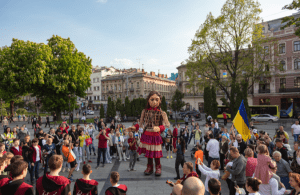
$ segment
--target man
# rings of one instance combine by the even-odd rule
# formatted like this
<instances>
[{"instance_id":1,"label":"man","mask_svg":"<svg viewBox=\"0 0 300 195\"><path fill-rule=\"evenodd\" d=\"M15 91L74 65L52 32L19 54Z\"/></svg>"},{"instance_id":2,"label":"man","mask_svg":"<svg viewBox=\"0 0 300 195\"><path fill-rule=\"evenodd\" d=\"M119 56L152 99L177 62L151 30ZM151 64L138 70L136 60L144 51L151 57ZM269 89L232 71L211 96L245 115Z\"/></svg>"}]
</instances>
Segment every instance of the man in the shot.
<instances>
[{"instance_id":1,"label":"man","mask_svg":"<svg viewBox=\"0 0 300 195\"><path fill-rule=\"evenodd\" d=\"M123 118L124 122L127 122L127 117L125 113Z\"/></svg>"},{"instance_id":2,"label":"man","mask_svg":"<svg viewBox=\"0 0 300 195\"><path fill-rule=\"evenodd\" d=\"M46 128L48 123L49 127L50 129L50 120L48 115L46 115L46 119L45 126Z\"/></svg>"},{"instance_id":3,"label":"man","mask_svg":"<svg viewBox=\"0 0 300 195\"><path fill-rule=\"evenodd\" d=\"M294 141L296 142L298 139L299 134L300 136L300 128L299 121L297 120L294 122L296 123L291 126L291 132L293 137L294 135Z\"/></svg>"},{"instance_id":4,"label":"man","mask_svg":"<svg viewBox=\"0 0 300 195\"><path fill-rule=\"evenodd\" d=\"M78 132L75 128L75 125L71 125L71 131L68 132L68 133L72 138L72 143L75 144L75 142L79 141L78 136L79 138Z\"/></svg>"},{"instance_id":5,"label":"man","mask_svg":"<svg viewBox=\"0 0 300 195\"><path fill-rule=\"evenodd\" d=\"M280 178L281 182L285 185L286 189L290 189L289 180L289 173L292 173L292 171L288 162L281 158L281 153L279 151L275 151L273 155L274 160L275 159L277 167L277 171L276 173Z\"/></svg>"},{"instance_id":6,"label":"man","mask_svg":"<svg viewBox=\"0 0 300 195\"><path fill-rule=\"evenodd\" d=\"M294 143L294 151L292 159L291 168L293 172L300 174L300 166L297 161L297 157L300 157L300 141L298 141Z\"/></svg>"},{"instance_id":7,"label":"man","mask_svg":"<svg viewBox=\"0 0 300 195\"><path fill-rule=\"evenodd\" d=\"M67 162L70 163L71 168L69 172L68 178L71 182L73 181L72 176L72 174L75 169L77 165L76 161L76 157L72 150L73 148L73 144L68 141L70 140L64 140L64 145L62 147L62 152L65 157L66 159L67 157Z\"/></svg>"},{"instance_id":8,"label":"man","mask_svg":"<svg viewBox=\"0 0 300 195\"><path fill-rule=\"evenodd\" d=\"M207 118L207 121L210 125L212 117L210 114L209 114Z\"/></svg>"},{"instance_id":9,"label":"man","mask_svg":"<svg viewBox=\"0 0 300 195\"><path fill-rule=\"evenodd\" d=\"M181 195L182 190L183 186L182 184L177 184L173 186L171 195Z\"/></svg>"},{"instance_id":10,"label":"man","mask_svg":"<svg viewBox=\"0 0 300 195\"><path fill-rule=\"evenodd\" d=\"M22 126L19 131L17 135L18 135L18 137L20 140L20 142L23 142L25 137L30 134L29 133L27 130L25 130L24 126Z\"/></svg>"},{"instance_id":11,"label":"man","mask_svg":"<svg viewBox=\"0 0 300 195\"><path fill-rule=\"evenodd\" d=\"M111 173L110 178L110 182L112 186L113 187L109 187L105 192L105 195L123 194L126 194L127 190L127 186L123 184L118 184L120 177L119 173L114 171L112 172Z\"/></svg>"},{"instance_id":12,"label":"man","mask_svg":"<svg viewBox=\"0 0 300 195\"><path fill-rule=\"evenodd\" d=\"M189 133L188 126L184 126L186 127L183 129L182 128L181 135L184 139L186 144L185 143L186 149L187 150L188 143Z\"/></svg>"},{"instance_id":13,"label":"man","mask_svg":"<svg viewBox=\"0 0 300 195\"><path fill-rule=\"evenodd\" d=\"M182 195L204 195L205 191L205 187L201 180L195 177L189 177L184 183L182 189Z\"/></svg>"},{"instance_id":14,"label":"man","mask_svg":"<svg viewBox=\"0 0 300 195\"><path fill-rule=\"evenodd\" d=\"M36 195L50 194L65 195L71 195L70 184L72 183L67 178L63 176L59 176L59 174L62 168L63 162L63 157L60 155L54 155L50 157L49 162L50 173L43 176L38 179L36 183Z\"/></svg>"},{"instance_id":15,"label":"man","mask_svg":"<svg viewBox=\"0 0 300 195\"><path fill-rule=\"evenodd\" d=\"M36 128L36 126L37 118L34 116L36 115L34 115L31 120L32 124L32 129Z\"/></svg>"},{"instance_id":16,"label":"man","mask_svg":"<svg viewBox=\"0 0 300 195\"><path fill-rule=\"evenodd\" d=\"M35 124L34 133L34 138L40 131L41 130L43 129L38 125L40 124Z\"/></svg>"},{"instance_id":17,"label":"man","mask_svg":"<svg viewBox=\"0 0 300 195\"><path fill-rule=\"evenodd\" d=\"M275 140L275 138L279 138L281 137L277 134L280 132L282 132L284 135L287 142L288 144L289 140L289 136L287 132L285 130L284 132L284 127L282 126L280 126L278 131L277 132L274 137Z\"/></svg>"},{"instance_id":18,"label":"man","mask_svg":"<svg viewBox=\"0 0 300 195\"><path fill-rule=\"evenodd\" d=\"M8 121L6 116L4 116L4 119L2 121L2 127L4 128L4 132L5 131L8 125Z\"/></svg>"},{"instance_id":19,"label":"man","mask_svg":"<svg viewBox=\"0 0 300 195\"><path fill-rule=\"evenodd\" d=\"M210 125L212 126L208 129L212 131L215 138L218 139L220 131L219 129L215 128L215 124L214 123Z\"/></svg>"},{"instance_id":20,"label":"man","mask_svg":"<svg viewBox=\"0 0 300 195\"><path fill-rule=\"evenodd\" d=\"M102 155L103 159L103 163L102 167L106 166L105 165L106 156L107 144L107 140L111 139L108 136L108 135L110 131L110 129L105 127L105 129L101 130L97 136L96 135L96 139L99 139L98 145L98 149L97 164L96 169L98 169L99 168L101 155Z\"/></svg>"},{"instance_id":21,"label":"man","mask_svg":"<svg viewBox=\"0 0 300 195\"><path fill-rule=\"evenodd\" d=\"M10 180L6 181L4 185L0 187L0 194L5 195L33 195L34 193L34 191L33 186L30 185L24 182L24 178L26 177L28 169L28 163L22 160L19 160L11 164L11 169L10 174L12 178Z\"/></svg>"},{"instance_id":22,"label":"man","mask_svg":"<svg viewBox=\"0 0 300 195\"><path fill-rule=\"evenodd\" d=\"M288 155L287 147L286 149L283 145L283 141L282 140L277 138L275 141L276 150L275 148L275 150L279 151L281 153L282 159L283 159L288 162L289 162Z\"/></svg>"},{"instance_id":23,"label":"man","mask_svg":"<svg viewBox=\"0 0 300 195\"><path fill-rule=\"evenodd\" d=\"M98 125L98 119L95 115L94 120L94 126L97 131Z\"/></svg>"},{"instance_id":24,"label":"man","mask_svg":"<svg viewBox=\"0 0 300 195\"><path fill-rule=\"evenodd\" d=\"M242 135L240 134L239 133L236 137L238 143L238 147L237 147L239 151L239 153L243 155L244 154L244 150L247 148L247 144L245 142L242 138Z\"/></svg>"},{"instance_id":25,"label":"man","mask_svg":"<svg viewBox=\"0 0 300 195\"><path fill-rule=\"evenodd\" d=\"M211 178L208 182L208 188L210 189L208 189L210 193L210 195L219 195L221 191L221 182L218 180L214 178Z\"/></svg>"},{"instance_id":26,"label":"man","mask_svg":"<svg viewBox=\"0 0 300 195\"><path fill-rule=\"evenodd\" d=\"M138 138L134 138L133 136L133 132L129 132L129 137L128 141L129 147L130 161L128 171L136 171L136 169L134 169L135 164L137 159L137 144Z\"/></svg>"},{"instance_id":27,"label":"man","mask_svg":"<svg viewBox=\"0 0 300 195\"><path fill-rule=\"evenodd\" d=\"M193 163L191 162L185 162L183 168L183 174L184 174L182 178L180 180L181 184L183 185L187 178L188 179L190 177L197 177L197 178L199 177L197 173L193 171Z\"/></svg>"},{"instance_id":28,"label":"man","mask_svg":"<svg viewBox=\"0 0 300 195\"><path fill-rule=\"evenodd\" d=\"M34 182L34 174L36 181L39 177L39 173L38 171L39 169L39 165L42 157L41 154L41 148L38 144L38 139L36 138L35 137L32 141L32 145L29 150L30 156L29 161L30 159L31 167L30 174L31 184L35 183Z\"/></svg>"},{"instance_id":29,"label":"man","mask_svg":"<svg viewBox=\"0 0 300 195\"><path fill-rule=\"evenodd\" d=\"M173 148L176 148L176 144L178 135L178 128L177 130L175 123L173 126L173 140L171 141L173 141L172 145L173 143Z\"/></svg>"},{"instance_id":30,"label":"man","mask_svg":"<svg viewBox=\"0 0 300 195\"><path fill-rule=\"evenodd\" d=\"M230 186L230 195L235 195L236 191L235 186L235 182L240 188L244 188L245 187L246 179L246 172L245 172L247 160L243 155L240 155L239 150L235 147L231 147L230 149L230 153L233 159L234 159L233 162L232 166L228 166L224 168L232 175Z\"/></svg>"},{"instance_id":31,"label":"man","mask_svg":"<svg viewBox=\"0 0 300 195\"><path fill-rule=\"evenodd\" d=\"M214 138L213 134L209 134L209 140L206 146L206 150L209 152L208 163L208 167L210 167L211 162L214 160L219 160L220 156L219 155L219 142L215 139Z\"/></svg>"},{"instance_id":32,"label":"man","mask_svg":"<svg viewBox=\"0 0 300 195\"><path fill-rule=\"evenodd\" d=\"M228 125L227 124L227 116L225 112L223 112L223 113L224 126Z\"/></svg>"}]
</instances>

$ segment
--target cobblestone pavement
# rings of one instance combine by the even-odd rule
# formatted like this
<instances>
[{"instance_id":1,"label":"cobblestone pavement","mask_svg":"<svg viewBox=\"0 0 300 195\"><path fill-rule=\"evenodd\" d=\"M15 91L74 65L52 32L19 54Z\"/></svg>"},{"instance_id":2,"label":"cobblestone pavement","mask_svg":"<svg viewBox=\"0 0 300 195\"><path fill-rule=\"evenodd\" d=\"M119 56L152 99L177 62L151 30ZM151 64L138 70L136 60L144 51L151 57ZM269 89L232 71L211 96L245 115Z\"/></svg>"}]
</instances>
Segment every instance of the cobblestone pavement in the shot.
<instances>
[{"instance_id":1,"label":"cobblestone pavement","mask_svg":"<svg viewBox=\"0 0 300 195\"><path fill-rule=\"evenodd\" d=\"M109 177L111 171L118 171L121 177L119 182L128 186L128 194L134 195L138 195L142 194L146 195L159 194L170 194L172 189L166 184L166 180L173 180L174 177L176 177L175 166L175 161L176 155L173 155L173 159L166 159L166 151L167 150L163 149L163 154L165 156L161 159L162 169L162 175L159 177L155 177L154 174L146 177L143 173L146 168L146 158L142 156L140 157L140 161L137 162L135 167L138 171L130 172L127 171L129 165L129 161L123 162L125 161L120 162L117 160L113 159L112 164L108 164L103 168L101 167L97 170L93 169L93 173L91 174L91 178L97 180L99 184L98 187L100 195L104 194L105 190L110 186ZM263 130L269 133L272 138L275 133L275 129L279 127L279 123L257 123L253 125L259 130ZM190 150L193 146L193 140L188 147L188 151L185 155L187 161L195 162L195 160L191 158L190 154ZM222 186L222 194L229 194L228 188L226 182L222 180L221 182ZM282 120L286 122L285 127L291 138L290 128L292 120ZM76 170L73 174L75 179L82 177L81 172L82 171L76 172ZM93 160L91 164L93 168L97 167L96 166L96 156L92 156L91 160ZM33 130L30 124L25 123L29 129L31 133L31 138L33 138ZM9 125L13 127L18 124L19 126L23 124L23 122L16 122ZM25 181L29 183L29 172L25 180ZM204 121L197 121L201 126L204 125ZM131 123L125 123L126 128L133 124ZM205 183L205 177L203 174L201 180ZM49 126L43 130L48 133ZM69 173L65 172L60 174L65 176ZM228 123L227 126L229 129L232 123ZM291 147L293 143L293 139L290 139ZM181 167L180 168L180 175L183 175ZM40 177L43 173L42 169L40 171ZM72 181L72 190L75 183ZM1 126L1 133L3 133L3 129ZM98 142L93 144L97 146ZM221 121L219 125L222 125L222 121ZM223 172L220 173L223 175Z\"/></svg>"}]
</instances>

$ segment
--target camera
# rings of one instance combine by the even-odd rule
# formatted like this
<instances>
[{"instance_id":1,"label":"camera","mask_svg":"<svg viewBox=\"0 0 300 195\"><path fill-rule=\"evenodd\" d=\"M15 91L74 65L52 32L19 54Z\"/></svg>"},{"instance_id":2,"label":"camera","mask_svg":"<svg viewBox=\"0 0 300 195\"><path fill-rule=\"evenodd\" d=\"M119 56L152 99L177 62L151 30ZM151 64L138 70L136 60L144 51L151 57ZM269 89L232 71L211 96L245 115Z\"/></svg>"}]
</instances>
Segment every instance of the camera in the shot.
<instances>
[{"instance_id":1,"label":"camera","mask_svg":"<svg viewBox=\"0 0 300 195\"><path fill-rule=\"evenodd\" d=\"M173 187L174 185L174 183L168 180L167 179L166 184L167 184Z\"/></svg>"}]
</instances>

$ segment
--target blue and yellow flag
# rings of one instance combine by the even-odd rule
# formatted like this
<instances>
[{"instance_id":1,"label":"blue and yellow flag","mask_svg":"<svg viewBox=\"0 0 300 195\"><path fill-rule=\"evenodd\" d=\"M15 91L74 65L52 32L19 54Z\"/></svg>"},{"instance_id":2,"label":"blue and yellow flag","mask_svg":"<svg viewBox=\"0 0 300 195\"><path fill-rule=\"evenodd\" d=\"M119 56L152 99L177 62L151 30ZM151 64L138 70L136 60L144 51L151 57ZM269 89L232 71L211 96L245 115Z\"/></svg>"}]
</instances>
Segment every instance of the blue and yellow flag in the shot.
<instances>
[{"instance_id":1,"label":"blue and yellow flag","mask_svg":"<svg viewBox=\"0 0 300 195\"><path fill-rule=\"evenodd\" d=\"M241 134L244 141L247 141L248 137L250 139L251 136L250 133L248 119L246 111L244 104L244 103L243 99L240 105L239 109L233 121L233 123L235 127L239 133L240 134Z\"/></svg>"},{"instance_id":2,"label":"blue and yellow flag","mask_svg":"<svg viewBox=\"0 0 300 195\"><path fill-rule=\"evenodd\" d=\"M293 102L292 104L286 111L286 112L290 118L293 116Z\"/></svg>"}]
</instances>

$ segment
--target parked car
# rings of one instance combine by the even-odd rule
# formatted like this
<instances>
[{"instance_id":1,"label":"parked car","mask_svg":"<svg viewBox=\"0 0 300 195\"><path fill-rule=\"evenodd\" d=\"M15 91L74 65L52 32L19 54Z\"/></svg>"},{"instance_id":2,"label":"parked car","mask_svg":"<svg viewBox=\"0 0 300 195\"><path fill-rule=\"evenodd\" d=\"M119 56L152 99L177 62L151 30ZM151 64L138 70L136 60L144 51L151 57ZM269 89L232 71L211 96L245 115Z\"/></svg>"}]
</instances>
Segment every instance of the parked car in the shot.
<instances>
[{"instance_id":1,"label":"parked car","mask_svg":"<svg viewBox=\"0 0 300 195\"><path fill-rule=\"evenodd\" d=\"M182 119L187 115L188 115L189 119L190 117L190 120L192 115L197 121L197 119L200 120L201 119L201 115L199 111L193 110L195 111L188 111L184 113L183 113L180 115Z\"/></svg>"},{"instance_id":2,"label":"parked car","mask_svg":"<svg viewBox=\"0 0 300 195\"><path fill-rule=\"evenodd\" d=\"M86 114L89 115L94 115L94 111L90 110L87 110Z\"/></svg>"},{"instance_id":3,"label":"parked car","mask_svg":"<svg viewBox=\"0 0 300 195\"><path fill-rule=\"evenodd\" d=\"M251 120L252 121L266 122L267 121L274 122L279 120L278 117L275 117L269 114L260 114L260 115L252 117Z\"/></svg>"}]
</instances>

